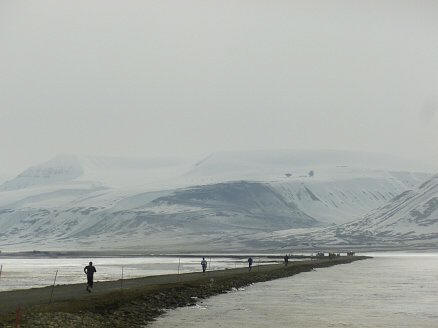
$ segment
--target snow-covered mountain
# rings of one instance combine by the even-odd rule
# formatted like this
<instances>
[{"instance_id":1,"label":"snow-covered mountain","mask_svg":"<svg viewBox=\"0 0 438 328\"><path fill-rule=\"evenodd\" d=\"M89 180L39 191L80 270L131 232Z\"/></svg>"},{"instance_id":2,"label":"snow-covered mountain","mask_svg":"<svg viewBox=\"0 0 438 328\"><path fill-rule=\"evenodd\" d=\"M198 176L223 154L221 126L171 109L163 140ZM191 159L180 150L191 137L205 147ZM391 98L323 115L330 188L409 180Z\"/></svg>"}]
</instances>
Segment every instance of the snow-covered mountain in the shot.
<instances>
[{"instance_id":1,"label":"snow-covered mountain","mask_svg":"<svg viewBox=\"0 0 438 328\"><path fill-rule=\"evenodd\" d=\"M1 172L0 173L0 184L1 184L7 180L8 176L5 174Z\"/></svg>"},{"instance_id":2,"label":"snow-covered mountain","mask_svg":"<svg viewBox=\"0 0 438 328\"><path fill-rule=\"evenodd\" d=\"M345 245L359 247L409 247L436 248L438 244L438 174L413 190L406 191L395 197L385 205L372 211L356 221L338 226L315 230L311 232L305 232L294 230L285 230L272 233L266 238L260 237L266 241L277 241L279 246L284 247L336 247Z\"/></svg>"},{"instance_id":3,"label":"snow-covered mountain","mask_svg":"<svg viewBox=\"0 0 438 328\"><path fill-rule=\"evenodd\" d=\"M431 175L406 170L414 164L382 155L329 151L262 151L215 153L198 162L171 158L149 159L125 159L106 157L74 156L59 156L45 163L32 167L0 186L0 247L4 249L53 248L61 246L70 249L102 249L140 248L151 251L199 250L200 245L205 248L220 250L242 248L242 235L255 236L293 229L309 229L351 221L384 204L397 195L418 185ZM385 171L384 167L395 167ZM256 243L257 237L249 243ZM272 243L266 238L265 243Z\"/></svg>"},{"instance_id":4,"label":"snow-covered mountain","mask_svg":"<svg viewBox=\"0 0 438 328\"><path fill-rule=\"evenodd\" d=\"M244 151L240 152L234 151L213 153L197 163L184 177L191 185L240 180L255 181L282 181L287 174L290 178L307 177L310 170L314 170L315 178L334 180L360 176L373 176L372 171L430 172L431 168L426 165L397 157L383 154L359 152L326 150L322 151L298 150L272 150L270 151Z\"/></svg>"},{"instance_id":5,"label":"snow-covered mountain","mask_svg":"<svg viewBox=\"0 0 438 328\"><path fill-rule=\"evenodd\" d=\"M155 158L128 158L93 156L59 155L54 158L44 163L31 167L18 175L14 179L7 181L0 186L0 190L16 190L23 189L34 186L46 186L64 182L90 182L115 188L145 184L175 178L188 170L192 164L192 160L187 159L167 157Z\"/></svg>"}]
</instances>

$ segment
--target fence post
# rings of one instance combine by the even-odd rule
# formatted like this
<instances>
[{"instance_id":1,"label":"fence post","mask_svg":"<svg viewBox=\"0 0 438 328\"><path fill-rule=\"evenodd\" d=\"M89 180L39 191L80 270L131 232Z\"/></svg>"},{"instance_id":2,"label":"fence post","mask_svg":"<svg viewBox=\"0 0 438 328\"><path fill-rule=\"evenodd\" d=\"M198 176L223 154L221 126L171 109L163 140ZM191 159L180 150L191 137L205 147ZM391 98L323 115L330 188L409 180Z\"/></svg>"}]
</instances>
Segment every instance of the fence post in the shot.
<instances>
[{"instance_id":1,"label":"fence post","mask_svg":"<svg viewBox=\"0 0 438 328\"><path fill-rule=\"evenodd\" d=\"M3 265L1 265L0 268L0 279L2 274L2 269Z\"/></svg>"},{"instance_id":2,"label":"fence post","mask_svg":"<svg viewBox=\"0 0 438 328\"><path fill-rule=\"evenodd\" d=\"M181 262L179 257L178 270L178 276L180 273L180 262Z\"/></svg>"},{"instance_id":3,"label":"fence post","mask_svg":"<svg viewBox=\"0 0 438 328\"><path fill-rule=\"evenodd\" d=\"M15 327L18 328L20 327L21 315L21 310L20 306L18 306L16 312L16 314Z\"/></svg>"},{"instance_id":4,"label":"fence post","mask_svg":"<svg viewBox=\"0 0 438 328\"><path fill-rule=\"evenodd\" d=\"M121 279L121 289L123 289L123 284L124 272L124 268L122 264Z\"/></svg>"},{"instance_id":5,"label":"fence post","mask_svg":"<svg viewBox=\"0 0 438 328\"><path fill-rule=\"evenodd\" d=\"M180 269L181 263L181 258L179 258L178 266L178 270L177 281L179 283L181 283Z\"/></svg>"},{"instance_id":6,"label":"fence post","mask_svg":"<svg viewBox=\"0 0 438 328\"><path fill-rule=\"evenodd\" d=\"M56 281L58 272L58 270L56 270L54 281L51 292L50 300L49 304L53 303L52 302L53 295Z\"/></svg>"}]
</instances>

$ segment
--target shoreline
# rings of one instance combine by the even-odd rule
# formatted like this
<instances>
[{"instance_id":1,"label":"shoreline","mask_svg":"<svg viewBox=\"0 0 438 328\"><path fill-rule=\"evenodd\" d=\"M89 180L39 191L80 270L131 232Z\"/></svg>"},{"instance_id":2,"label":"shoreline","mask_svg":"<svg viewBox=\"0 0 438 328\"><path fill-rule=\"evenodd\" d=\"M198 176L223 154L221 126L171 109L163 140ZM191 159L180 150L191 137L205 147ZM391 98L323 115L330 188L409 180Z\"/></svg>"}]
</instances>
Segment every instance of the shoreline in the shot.
<instances>
[{"instance_id":1,"label":"shoreline","mask_svg":"<svg viewBox=\"0 0 438 328\"><path fill-rule=\"evenodd\" d=\"M388 252L413 253L419 252L424 253L433 253L438 252L438 248L434 245L426 246L416 246L384 245L377 246L361 245L346 245L338 246L334 245L326 246L322 245L318 248L302 246L302 247L291 246L290 248L280 251L277 249L270 249L254 251L246 250L223 252L217 252L211 250L204 253L188 252L181 253L148 251L141 251L129 249L125 250L113 250L107 251L93 250L89 251L81 250L68 250L64 251L54 250L29 250L13 251L0 249L0 258L84 258L95 257L99 258L116 257L179 257L183 258L196 257L209 257L216 258L220 257L235 258L244 258L250 256L256 257L277 258L283 258L284 254L295 254L294 258L308 258L320 251L338 253L345 253L348 251L353 251L358 254L371 253L379 252L384 253Z\"/></svg>"},{"instance_id":2,"label":"shoreline","mask_svg":"<svg viewBox=\"0 0 438 328\"><path fill-rule=\"evenodd\" d=\"M0 327L13 327L17 316L16 309L20 306L19 316L22 321L21 327L81 327L85 326L96 327L141 327L152 321L166 310L196 304L196 300L227 292L232 289L246 286L251 284L290 276L313 269L348 263L369 258L362 256L326 259L292 262L286 267L282 264L275 264L254 266L250 273L247 268L228 269L213 271L209 271L204 274L199 272L191 273L154 276L124 280L122 285L121 280L96 283L93 293L89 294L85 292L85 284L58 285L54 288L53 301L49 306L51 287L37 288L5 292L0 292Z\"/></svg>"},{"instance_id":3,"label":"shoreline","mask_svg":"<svg viewBox=\"0 0 438 328\"><path fill-rule=\"evenodd\" d=\"M284 254L276 253L253 253L231 254L223 253L225 254L214 253L208 254L202 253L198 254L192 253L177 254L179 253L171 254L167 253L163 254L149 253L135 253L131 252L127 253L97 252L89 251L91 252L79 252L73 251L69 252L41 251L29 251L27 252L6 252L0 253L0 259L4 258L7 259L30 258L44 259L47 258L112 258L116 257L133 258L148 258L152 257L157 258L200 258L204 257L209 258L223 258L242 259L246 259L250 256L255 257L262 257L270 259L283 259ZM314 256L302 254L290 254L288 258L313 258Z\"/></svg>"}]
</instances>

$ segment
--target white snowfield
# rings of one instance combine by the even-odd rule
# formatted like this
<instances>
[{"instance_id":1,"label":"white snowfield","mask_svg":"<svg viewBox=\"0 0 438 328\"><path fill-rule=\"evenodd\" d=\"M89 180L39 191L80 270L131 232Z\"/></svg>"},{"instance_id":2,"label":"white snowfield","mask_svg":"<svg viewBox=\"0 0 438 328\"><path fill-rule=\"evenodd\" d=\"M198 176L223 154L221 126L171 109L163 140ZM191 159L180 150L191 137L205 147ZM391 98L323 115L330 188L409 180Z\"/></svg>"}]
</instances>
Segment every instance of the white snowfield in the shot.
<instances>
[{"instance_id":1,"label":"white snowfield","mask_svg":"<svg viewBox=\"0 0 438 328\"><path fill-rule=\"evenodd\" d=\"M414 189L432 175L414 172L429 170L421 165L384 155L334 151L254 151L215 153L198 162L187 159L167 158L139 159L81 156L58 156L48 162L32 167L0 185L0 250L57 249L61 246L65 249L133 249L154 252L216 250L267 249L287 244L302 243L298 236L304 231L319 231L312 234L327 242L326 226L350 222L387 203L401 193ZM418 208L417 219L415 234L425 227L418 224L433 202ZM329 238L330 242L352 242L358 239L337 238ZM348 233L347 224L338 227Z\"/></svg>"}]
</instances>

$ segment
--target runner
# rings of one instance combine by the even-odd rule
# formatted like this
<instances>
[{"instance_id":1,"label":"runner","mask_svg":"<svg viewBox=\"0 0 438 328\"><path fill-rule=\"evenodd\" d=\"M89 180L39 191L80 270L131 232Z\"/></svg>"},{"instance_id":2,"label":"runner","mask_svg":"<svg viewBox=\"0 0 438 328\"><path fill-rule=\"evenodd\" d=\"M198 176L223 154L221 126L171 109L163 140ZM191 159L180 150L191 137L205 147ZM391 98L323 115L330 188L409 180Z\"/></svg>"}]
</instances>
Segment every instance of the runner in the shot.
<instances>
[{"instance_id":1,"label":"runner","mask_svg":"<svg viewBox=\"0 0 438 328\"><path fill-rule=\"evenodd\" d=\"M248 271L251 271L252 268L253 260L250 256L247 261L248 261L248 266L249 264Z\"/></svg>"},{"instance_id":2,"label":"runner","mask_svg":"<svg viewBox=\"0 0 438 328\"><path fill-rule=\"evenodd\" d=\"M289 266L288 265L289 258L287 254L284 256L284 262L285 266Z\"/></svg>"},{"instance_id":3,"label":"runner","mask_svg":"<svg viewBox=\"0 0 438 328\"><path fill-rule=\"evenodd\" d=\"M204 274L207 268L207 262L203 256L203 258L201 262L202 270Z\"/></svg>"},{"instance_id":4,"label":"runner","mask_svg":"<svg viewBox=\"0 0 438 328\"><path fill-rule=\"evenodd\" d=\"M94 273L96 272L96 268L94 267L92 262L89 262L89 265L84 268L84 272L87 276L87 285L86 289L90 294L93 287L93 283Z\"/></svg>"}]
</instances>

